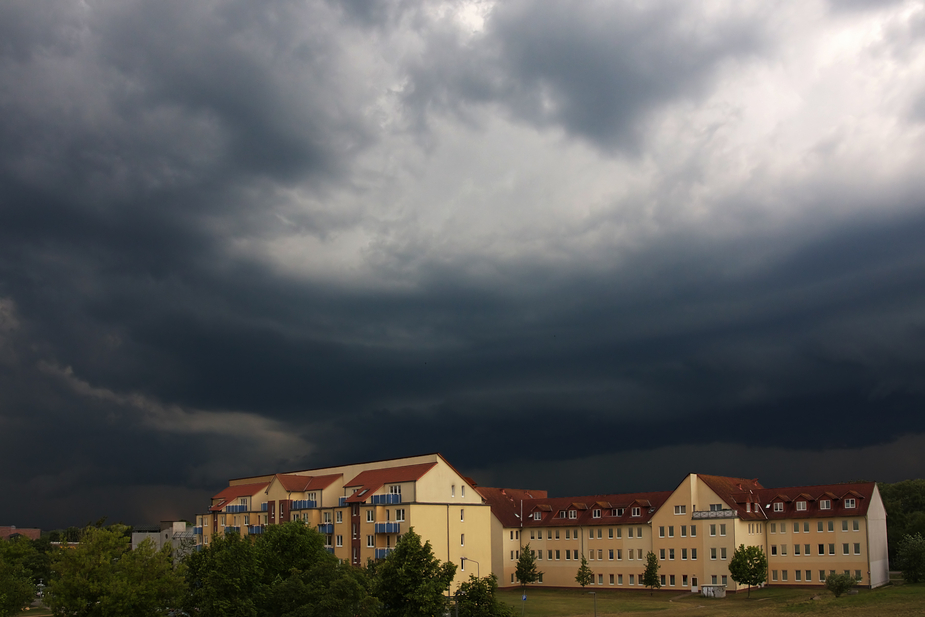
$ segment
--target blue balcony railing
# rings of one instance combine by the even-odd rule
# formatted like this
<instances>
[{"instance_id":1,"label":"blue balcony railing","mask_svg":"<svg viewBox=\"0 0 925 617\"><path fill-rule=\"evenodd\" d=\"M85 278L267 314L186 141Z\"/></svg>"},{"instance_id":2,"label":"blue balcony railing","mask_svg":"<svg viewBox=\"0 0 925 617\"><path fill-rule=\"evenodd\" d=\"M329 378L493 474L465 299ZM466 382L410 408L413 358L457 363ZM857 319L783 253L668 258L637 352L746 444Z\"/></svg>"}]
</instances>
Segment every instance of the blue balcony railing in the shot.
<instances>
[{"instance_id":1,"label":"blue balcony railing","mask_svg":"<svg viewBox=\"0 0 925 617\"><path fill-rule=\"evenodd\" d=\"M387 557L394 549L392 548L376 548L375 551L375 559L383 559Z\"/></svg>"},{"instance_id":2,"label":"blue balcony railing","mask_svg":"<svg viewBox=\"0 0 925 617\"><path fill-rule=\"evenodd\" d=\"M293 500L291 508L293 510L311 509L317 507L317 502L314 500Z\"/></svg>"},{"instance_id":3,"label":"blue balcony railing","mask_svg":"<svg viewBox=\"0 0 925 617\"><path fill-rule=\"evenodd\" d=\"M346 497L343 497L343 496L339 498L339 507L342 507L346 505Z\"/></svg>"},{"instance_id":4,"label":"blue balcony railing","mask_svg":"<svg viewBox=\"0 0 925 617\"><path fill-rule=\"evenodd\" d=\"M201 527L194 527L193 530L194 535L202 535L203 531L203 528Z\"/></svg>"},{"instance_id":5,"label":"blue balcony railing","mask_svg":"<svg viewBox=\"0 0 925 617\"><path fill-rule=\"evenodd\" d=\"M261 511L266 512L268 509L268 504L269 503L265 502L261 504Z\"/></svg>"},{"instance_id":6,"label":"blue balcony railing","mask_svg":"<svg viewBox=\"0 0 925 617\"><path fill-rule=\"evenodd\" d=\"M334 525L330 523L325 524L319 524L317 527L318 531L323 534L332 534L334 529Z\"/></svg>"},{"instance_id":7,"label":"blue balcony railing","mask_svg":"<svg viewBox=\"0 0 925 617\"><path fill-rule=\"evenodd\" d=\"M248 525L248 535L258 535L264 533L264 525Z\"/></svg>"},{"instance_id":8,"label":"blue balcony railing","mask_svg":"<svg viewBox=\"0 0 925 617\"><path fill-rule=\"evenodd\" d=\"M334 550L336 550L332 547L326 547L325 550L329 553L334 554Z\"/></svg>"},{"instance_id":9,"label":"blue balcony railing","mask_svg":"<svg viewBox=\"0 0 925 617\"><path fill-rule=\"evenodd\" d=\"M390 494L373 495L371 498L371 504L378 505L384 505L401 504L401 494Z\"/></svg>"},{"instance_id":10,"label":"blue balcony railing","mask_svg":"<svg viewBox=\"0 0 925 617\"><path fill-rule=\"evenodd\" d=\"M231 533L235 533L240 534L240 527L238 526L225 526L223 530L223 533L227 534Z\"/></svg>"},{"instance_id":11,"label":"blue balcony railing","mask_svg":"<svg viewBox=\"0 0 925 617\"><path fill-rule=\"evenodd\" d=\"M400 523L394 522L387 522L385 523L375 523L375 533L380 534L400 534Z\"/></svg>"},{"instance_id":12,"label":"blue balcony railing","mask_svg":"<svg viewBox=\"0 0 925 617\"><path fill-rule=\"evenodd\" d=\"M242 513L247 511L247 506L242 504L236 504L234 505L229 505L224 508L227 513Z\"/></svg>"}]
</instances>

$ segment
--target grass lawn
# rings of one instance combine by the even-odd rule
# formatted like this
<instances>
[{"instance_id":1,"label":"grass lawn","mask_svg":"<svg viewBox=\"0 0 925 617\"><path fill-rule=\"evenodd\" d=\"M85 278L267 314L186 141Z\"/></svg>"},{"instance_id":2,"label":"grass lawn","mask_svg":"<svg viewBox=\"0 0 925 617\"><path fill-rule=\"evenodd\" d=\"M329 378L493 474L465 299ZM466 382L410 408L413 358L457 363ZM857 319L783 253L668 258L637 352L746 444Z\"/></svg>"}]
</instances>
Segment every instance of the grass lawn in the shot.
<instances>
[{"instance_id":1,"label":"grass lawn","mask_svg":"<svg viewBox=\"0 0 925 617\"><path fill-rule=\"evenodd\" d=\"M597 617L659 613L664 614L683 614L690 617L711 616L765 616L805 614L843 615L881 617L925 616L925 584L913 585L889 586L873 590L860 589L858 595L836 598L829 592L822 589L769 589L753 590L749 599L745 593L730 594L724 599L705 598L686 592L655 592L651 597L648 591L597 591ZM531 617L584 617L594 615L594 599L590 594L576 590L528 589L524 615ZM521 596L519 590L499 591L500 599L515 608L516 616L521 614Z\"/></svg>"}]
</instances>

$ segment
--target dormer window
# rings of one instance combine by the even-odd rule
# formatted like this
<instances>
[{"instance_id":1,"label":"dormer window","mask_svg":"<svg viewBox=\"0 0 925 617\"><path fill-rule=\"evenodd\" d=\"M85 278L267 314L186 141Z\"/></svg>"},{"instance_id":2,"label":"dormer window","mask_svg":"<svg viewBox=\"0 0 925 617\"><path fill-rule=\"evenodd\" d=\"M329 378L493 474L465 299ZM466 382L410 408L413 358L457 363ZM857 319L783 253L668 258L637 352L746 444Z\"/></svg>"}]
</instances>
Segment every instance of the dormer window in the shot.
<instances>
[{"instance_id":1,"label":"dormer window","mask_svg":"<svg viewBox=\"0 0 925 617\"><path fill-rule=\"evenodd\" d=\"M831 500L825 499L821 500L820 501L820 509L824 510L828 510L831 509Z\"/></svg>"},{"instance_id":2,"label":"dormer window","mask_svg":"<svg viewBox=\"0 0 925 617\"><path fill-rule=\"evenodd\" d=\"M806 501L799 501L797 502L796 503L796 510L799 511L805 511L806 509Z\"/></svg>"},{"instance_id":3,"label":"dormer window","mask_svg":"<svg viewBox=\"0 0 925 617\"><path fill-rule=\"evenodd\" d=\"M856 507L856 500L853 498L846 498L844 502L844 507L846 508L850 508L852 509Z\"/></svg>"},{"instance_id":4,"label":"dormer window","mask_svg":"<svg viewBox=\"0 0 925 617\"><path fill-rule=\"evenodd\" d=\"M601 518L601 510L599 509L594 509L592 513L593 518L597 519L600 518Z\"/></svg>"},{"instance_id":5,"label":"dormer window","mask_svg":"<svg viewBox=\"0 0 925 617\"><path fill-rule=\"evenodd\" d=\"M776 512L783 512L784 508L783 506L784 506L783 502L774 502L773 507L773 511Z\"/></svg>"},{"instance_id":6,"label":"dormer window","mask_svg":"<svg viewBox=\"0 0 925 617\"><path fill-rule=\"evenodd\" d=\"M566 518L566 513L564 510L560 510L558 513L558 518L562 518L562 519Z\"/></svg>"},{"instance_id":7,"label":"dormer window","mask_svg":"<svg viewBox=\"0 0 925 617\"><path fill-rule=\"evenodd\" d=\"M568 518L571 519L576 519L577 517L577 511L575 510L569 510L568 514Z\"/></svg>"},{"instance_id":8,"label":"dormer window","mask_svg":"<svg viewBox=\"0 0 925 617\"><path fill-rule=\"evenodd\" d=\"M538 521L541 520L541 512L538 511L533 513L533 519Z\"/></svg>"},{"instance_id":9,"label":"dormer window","mask_svg":"<svg viewBox=\"0 0 925 617\"><path fill-rule=\"evenodd\" d=\"M641 508L639 507L633 507L631 510L631 516L633 517L637 517L641 516Z\"/></svg>"},{"instance_id":10,"label":"dormer window","mask_svg":"<svg viewBox=\"0 0 925 617\"><path fill-rule=\"evenodd\" d=\"M751 503L746 503L746 512L751 512Z\"/></svg>"},{"instance_id":11,"label":"dormer window","mask_svg":"<svg viewBox=\"0 0 925 617\"><path fill-rule=\"evenodd\" d=\"M625 510L625 508L617 508L614 512L614 516L620 517L624 516Z\"/></svg>"}]
</instances>

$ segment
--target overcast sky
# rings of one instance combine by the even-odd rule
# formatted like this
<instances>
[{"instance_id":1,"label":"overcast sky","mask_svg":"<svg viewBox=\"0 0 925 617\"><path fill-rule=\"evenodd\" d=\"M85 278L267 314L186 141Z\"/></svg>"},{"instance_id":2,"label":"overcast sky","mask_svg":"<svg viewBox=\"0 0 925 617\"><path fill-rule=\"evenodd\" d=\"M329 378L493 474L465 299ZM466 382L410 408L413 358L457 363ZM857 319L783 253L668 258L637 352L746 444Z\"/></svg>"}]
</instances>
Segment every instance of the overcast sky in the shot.
<instances>
[{"instance_id":1,"label":"overcast sky","mask_svg":"<svg viewBox=\"0 0 925 617\"><path fill-rule=\"evenodd\" d=\"M0 469L0 523L49 528L108 518L141 524L201 512L229 478L438 451L481 484L545 488L555 495L673 489L688 472L756 477L767 486L925 477L925 2L598 1L134 1L38 2L14 0L0 4Z\"/></svg>"}]
</instances>

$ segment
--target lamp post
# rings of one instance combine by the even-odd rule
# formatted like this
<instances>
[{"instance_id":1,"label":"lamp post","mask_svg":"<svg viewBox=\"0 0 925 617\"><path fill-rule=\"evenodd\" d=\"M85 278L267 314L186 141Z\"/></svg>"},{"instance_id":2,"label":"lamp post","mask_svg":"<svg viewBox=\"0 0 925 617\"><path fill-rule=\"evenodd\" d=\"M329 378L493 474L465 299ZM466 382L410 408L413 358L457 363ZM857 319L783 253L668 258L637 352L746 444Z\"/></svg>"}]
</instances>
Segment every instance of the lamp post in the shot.
<instances>
[{"instance_id":1,"label":"lamp post","mask_svg":"<svg viewBox=\"0 0 925 617\"><path fill-rule=\"evenodd\" d=\"M476 563L477 569L477 578L480 578L480 567L479 562L470 558L465 557L461 557L461 561L463 564L463 568L464 570L464 565L466 561L470 561L471 562Z\"/></svg>"},{"instance_id":2,"label":"lamp post","mask_svg":"<svg viewBox=\"0 0 925 617\"><path fill-rule=\"evenodd\" d=\"M594 617L597 617L596 608L596 591L587 592L593 596L594 602Z\"/></svg>"}]
</instances>

